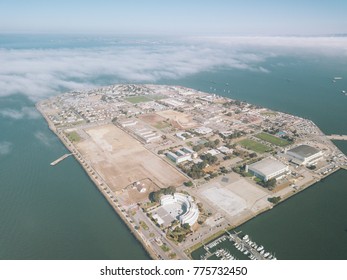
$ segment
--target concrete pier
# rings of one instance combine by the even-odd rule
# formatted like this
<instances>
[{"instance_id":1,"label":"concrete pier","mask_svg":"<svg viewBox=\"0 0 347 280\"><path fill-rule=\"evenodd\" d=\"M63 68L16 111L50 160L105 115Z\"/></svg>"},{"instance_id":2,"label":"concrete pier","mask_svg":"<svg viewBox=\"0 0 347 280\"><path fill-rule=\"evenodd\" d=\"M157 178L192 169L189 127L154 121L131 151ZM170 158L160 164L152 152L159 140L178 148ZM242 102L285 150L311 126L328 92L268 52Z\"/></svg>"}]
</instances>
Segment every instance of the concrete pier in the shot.
<instances>
[{"instance_id":1,"label":"concrete pier","mask_svg":"<svg viewBox=\"0 0 347 280\"><path fill-rule=\"evenodd\" d=\"M57 164L71 155L73 155L71 153L69 154L65 154L56 160L54 161L49 165L54 166Z\"/></svg>"},{"instance_id":2,"label":"concrete pier","mask_svg":"<svg viewBox=\"0 0 347 280\"><path fill-rule=\"evenodd\" d=\"M347 142L347 135L341 135L334 134L327 136L328 139L333 140L346 140Z\"/></svg>"}]
</instances>

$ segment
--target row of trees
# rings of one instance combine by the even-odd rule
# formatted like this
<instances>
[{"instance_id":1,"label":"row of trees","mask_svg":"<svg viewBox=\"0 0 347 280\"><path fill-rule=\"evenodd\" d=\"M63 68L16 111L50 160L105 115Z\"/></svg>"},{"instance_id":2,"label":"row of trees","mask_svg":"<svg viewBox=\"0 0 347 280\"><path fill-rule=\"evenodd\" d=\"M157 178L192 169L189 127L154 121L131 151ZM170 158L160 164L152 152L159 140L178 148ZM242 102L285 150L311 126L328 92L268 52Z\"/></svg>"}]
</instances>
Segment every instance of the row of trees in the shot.
<instances>
[{"instance_id":1,"label":"row of trees","mask_svg":"<svg viewBox=\"0 0 347 280\"><path fill-rule=\"evenodd\" d=\"M213 140L215 141L207 141L206 143L202 144L200 144L193 146L193 150L196 152L197 152L203 149L204 148L209 148L213 149L217 147L220 143L220 140L218 139Z\"/></svg>"},{"instance_id":2,"label":"row of trees","mask_svg":"<svg viewBox=\"0 0 347 280\"><path fill-rule=\"evenodd\" d=\"M151 192L149 195L150 200L153 202L159 202L162 195L174 194L176 192L176 188L172 186L169 186L169 187L158 190L159 191Z\"/></svg>"}]
</instances>

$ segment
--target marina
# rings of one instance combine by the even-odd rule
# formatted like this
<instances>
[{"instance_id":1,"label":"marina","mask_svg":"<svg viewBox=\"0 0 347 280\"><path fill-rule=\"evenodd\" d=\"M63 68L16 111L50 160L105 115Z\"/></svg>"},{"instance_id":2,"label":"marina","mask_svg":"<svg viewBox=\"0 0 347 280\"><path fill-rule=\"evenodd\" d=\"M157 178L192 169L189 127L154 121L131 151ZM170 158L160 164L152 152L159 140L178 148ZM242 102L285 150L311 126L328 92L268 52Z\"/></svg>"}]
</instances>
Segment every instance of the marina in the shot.
<instances>
[{"instance_id":1,"label":"marina","mask_svg":"<svg viewBox=\"0 0 347 280\"><path fill-rule=\"evenodd\" d=\"M200 259L205 260L213 259L228 260L237 260L238 258L236 257L234 252L230 252L234 249L238 250L238 255L243 255L241 259L260 260L276 260L275 254L269 252L265 249L263 245L259 245L251 239L249 235L245 234L242 238L238 235L242 232L237 232L231 233L227 230L225 234L209 243L203 246L205 253L200 255Z\"/></svg>"}]
</instances>

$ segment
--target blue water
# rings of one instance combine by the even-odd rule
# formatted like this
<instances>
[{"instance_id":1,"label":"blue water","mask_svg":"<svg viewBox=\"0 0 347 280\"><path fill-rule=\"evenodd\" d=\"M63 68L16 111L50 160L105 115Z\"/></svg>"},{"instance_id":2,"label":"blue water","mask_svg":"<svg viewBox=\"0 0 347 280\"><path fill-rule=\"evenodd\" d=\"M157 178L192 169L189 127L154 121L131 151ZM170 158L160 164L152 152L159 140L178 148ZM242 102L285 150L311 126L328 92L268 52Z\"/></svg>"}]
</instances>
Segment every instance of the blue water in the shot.
<instances>
[{"instance_id":1,"label":"blue water","mask_svg":"<svg viewBox=\"0 0 347 280\"><path fill-rule=\"evenodd\" d=\"M52 169L48 164L66 152L65 148L48 128L46 123L42 117L25 115L17 120L1 114L9 109L21 111L23 107L34 110L34 101L26 96L25 90L8 96L1 96L5 88L0 89L0 142L9 144L8 150L0 154L0 259L148 259L147 254L89 179L77 162L71 157ZM270 58L258 64L271 72L266 73L217 67L208 72L200 72L177 79L158 79L156 83L181 85L238 99L311 119L327 134L334 133L347 134L347 98L339 93L342 89L347 88L346 79L332 84L332 77L347 73L347 61L338 57L322 57L314 56L300 57L287 55ZM278 251L278 258L311 259L347 259L347 248L337 246L338 242L346 242L347 232L342 231L347 228L345 217L347 206L344 200L347 195L347 173L341 171L303 193L285 202L270 212L259 217L241 227L245 232L249 232L255 241L269 245L274 252ZM69 36L31 35L0 35L0 48L5 50L18 49L22 50L92 48L119 46L126 48L140 43L149 48L156 48L146 38ZM126 79L112 75L101 76L97 73L98 79L90 82L97 84L110 84ZM347 143L340 141L337 146L347 154ZM311 238L307 249L298 240ZM312 250L322 244L329 244L320 251Z\"/></svg>"}]
</instances>

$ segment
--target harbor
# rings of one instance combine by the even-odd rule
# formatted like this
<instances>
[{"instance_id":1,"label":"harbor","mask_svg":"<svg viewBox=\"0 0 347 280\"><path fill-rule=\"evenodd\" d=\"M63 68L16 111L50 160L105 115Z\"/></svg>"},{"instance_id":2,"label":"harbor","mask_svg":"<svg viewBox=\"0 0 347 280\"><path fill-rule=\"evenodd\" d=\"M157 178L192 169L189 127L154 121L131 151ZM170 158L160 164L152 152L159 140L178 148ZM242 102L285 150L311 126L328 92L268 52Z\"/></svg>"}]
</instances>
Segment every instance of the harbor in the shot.
<instances>
[{"instance_id":1,"label":"harbor","mask_svg":"<svg viewBox=\"0 0 347 280\"><path fill-rule=\"evenodd\" d=\"M65 154L56 160L50 163L51 166L55 166L56 165L68 157L72 155L70 152L69 154Z\"/></svg>"},{"instance_id":2,"label":"harbor","mask_svg":"<svg viewBox=\"0 0 347 280\"><path fill-rule=\"evenodd\" d=\"M235 232L231 233L227 230L226 233L218 238L207 244L203 246L205 253L201 254L200 257L201 260L213 260L211 259L230 260L244 259L255 260L276 260L275 254L270 252L265 249L263 245L259 245L251 239L249 235L245 234L242 238L238 235L242 232Z\"/></svg>"}]
</instances>

